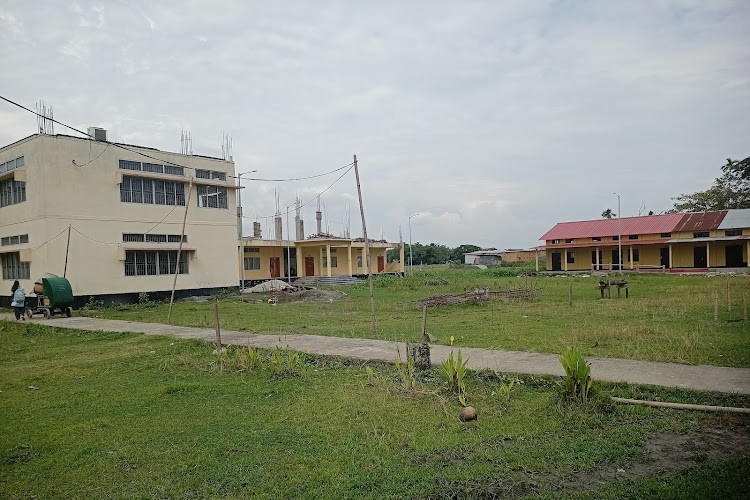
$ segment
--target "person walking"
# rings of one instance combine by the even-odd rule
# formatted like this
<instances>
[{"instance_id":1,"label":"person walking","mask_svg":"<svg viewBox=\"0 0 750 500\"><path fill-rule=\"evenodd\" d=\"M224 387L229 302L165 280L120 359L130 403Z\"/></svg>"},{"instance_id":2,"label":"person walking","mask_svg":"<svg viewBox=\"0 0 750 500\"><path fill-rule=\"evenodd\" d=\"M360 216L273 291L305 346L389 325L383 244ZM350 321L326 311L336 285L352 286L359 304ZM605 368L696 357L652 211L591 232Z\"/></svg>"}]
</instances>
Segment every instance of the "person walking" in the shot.
<instances>
[{"instance_id":1,"label":"person walking","mask_svg":"<svg viewBox=\"0 0 750 500\"><path fill-rule=\"evenodd\" d=\"M15 317L17 321L21 320L25 320L24 314L25 306L25 291L20 285L19 281L17 279L11 288L12 298L13 296L11 305L14 309Z\"/></svg>"}]
</instances>

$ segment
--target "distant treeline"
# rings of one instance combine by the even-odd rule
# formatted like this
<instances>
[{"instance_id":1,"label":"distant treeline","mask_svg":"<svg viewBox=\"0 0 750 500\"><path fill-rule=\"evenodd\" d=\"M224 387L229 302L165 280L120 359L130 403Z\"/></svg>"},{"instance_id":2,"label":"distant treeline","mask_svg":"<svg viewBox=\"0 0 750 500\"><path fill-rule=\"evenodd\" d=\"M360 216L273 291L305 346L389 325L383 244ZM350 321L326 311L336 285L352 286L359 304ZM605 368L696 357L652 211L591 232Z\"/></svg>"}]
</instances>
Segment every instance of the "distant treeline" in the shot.
<instances>
[{"instance_id":1,"label":"distant treeline","mask_svg":"<svg viewBox=\"0 0 750 500\"><path fill-rule=\"evenodd\" d=\"M422 264L426 265L435 264L442 264L450 262L461 263L465 262L462 254L482 250L479 246L468 244L461 245L455 248L451 248L445 245L432 243L425 245L418 243L414 243L411 248L413 263L415 265ZM388 261L393 262L399 260L400 249L396 248L388 251ZM410 254L409 244L405 242L405 262L408 266Z\"/></svg>"}]
</instances>

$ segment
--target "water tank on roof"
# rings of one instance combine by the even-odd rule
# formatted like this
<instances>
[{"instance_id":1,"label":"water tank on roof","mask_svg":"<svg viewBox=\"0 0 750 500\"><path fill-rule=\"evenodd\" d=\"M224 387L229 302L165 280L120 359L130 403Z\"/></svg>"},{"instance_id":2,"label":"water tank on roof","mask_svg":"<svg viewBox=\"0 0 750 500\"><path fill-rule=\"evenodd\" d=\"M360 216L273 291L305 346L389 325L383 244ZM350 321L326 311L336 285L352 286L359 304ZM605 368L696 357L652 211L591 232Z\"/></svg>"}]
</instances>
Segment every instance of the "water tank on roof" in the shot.
<instances>
[{"instance_id":1,"label":"water tank on roof","mask_svg":"<svg viewBox=\"0 0 750 500\"><path fill-rule=\"evenodd\" d=\"M105 129L96 127L88 127L87 131L89 136L93 139L97 141L107 141L107 132Z\"/></svg>"}]
</instances>

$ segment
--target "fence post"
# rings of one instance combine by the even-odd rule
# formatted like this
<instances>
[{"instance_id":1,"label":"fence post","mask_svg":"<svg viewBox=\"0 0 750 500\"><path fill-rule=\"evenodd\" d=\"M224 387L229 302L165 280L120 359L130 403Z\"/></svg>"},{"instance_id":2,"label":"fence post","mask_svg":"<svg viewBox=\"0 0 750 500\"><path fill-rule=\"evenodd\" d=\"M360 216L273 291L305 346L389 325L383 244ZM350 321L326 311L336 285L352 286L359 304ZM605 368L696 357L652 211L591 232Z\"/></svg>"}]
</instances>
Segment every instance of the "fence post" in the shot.
<instances>
[{"instance_id":1,"label":"fence post","mask_svg":"<svg viewBox=\"0 0 750 500\"><path fill-rule=\"evenodd\" d=\"M571 308L573 305L573 286L571 282L569 289L569 304Z\"/></svg>"},{"instance_id":2,"label":"fence post","mask_svg":"<svg viewBox=\"0 0 750 500\"><path fill-rule=\"evenodd\" d=\"M748 319L747 299L747 293L743 294L743 317L746 322Z\"/></svg>"},{"instance_id":3,"label":"fence post","mask_svg":"<svg viewBox=\"0 0 750 500\"><path fill-rule=\"evenodd\" d=\"M718 321L718 293L716 292L714 292L714 321Z\"/></svg>"},{"instance_id":4,"label":"fence post","mask_svg":"<svg viewBox=\"0 0 750 500\"><path fill-rule=\"evenodd\" d=\"M219 316L218 299L214 304L214 312L215 330L216 334L217 352L221 352L222 347L220 327L219 320Z\"/></svg>"}]
</instances>

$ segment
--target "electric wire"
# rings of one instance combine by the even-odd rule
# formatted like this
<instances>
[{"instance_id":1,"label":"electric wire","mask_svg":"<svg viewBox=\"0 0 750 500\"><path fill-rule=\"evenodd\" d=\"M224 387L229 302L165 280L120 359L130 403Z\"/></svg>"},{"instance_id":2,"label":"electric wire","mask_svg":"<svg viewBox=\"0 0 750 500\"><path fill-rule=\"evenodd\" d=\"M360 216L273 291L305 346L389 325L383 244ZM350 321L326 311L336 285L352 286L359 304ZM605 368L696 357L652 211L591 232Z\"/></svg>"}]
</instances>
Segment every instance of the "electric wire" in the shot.
<instances>
[{"instance_id":1,"label":"electric wire","mask_svg":"<svg viewBox=\"0 0 750 500\"><path fill-rule=\"evenodd\" d=\"M45 241L33 247L31 247L31 250L36 250L49 243L68 231L68 228L64 228L61 232Z\"/></svg>"},{"instance_id":2,"label":"electric wire","mask_svg":"<svg viewBox=\"0 0 750 500\"><path fill-rule=\"evenodd\" d=\"M182 165L166 160L155 157L143 152L132 149L123 144L109 141L96 141L105 143L135 154L172 166L194 171L199 169ZM90 139L89 134L67 124L53 118L47 118L35 111L0 94L0 99L31 113L39 117L43 117L51 121L76 132ZM287 182L303 180L329 175L337 172L354 164L352 163L324 173L304 177L281 179L248 178L248 180L271 182ZM226 175L230 178L239 179L241 174L232 176Z\"/></svg>"}]
</instances>

